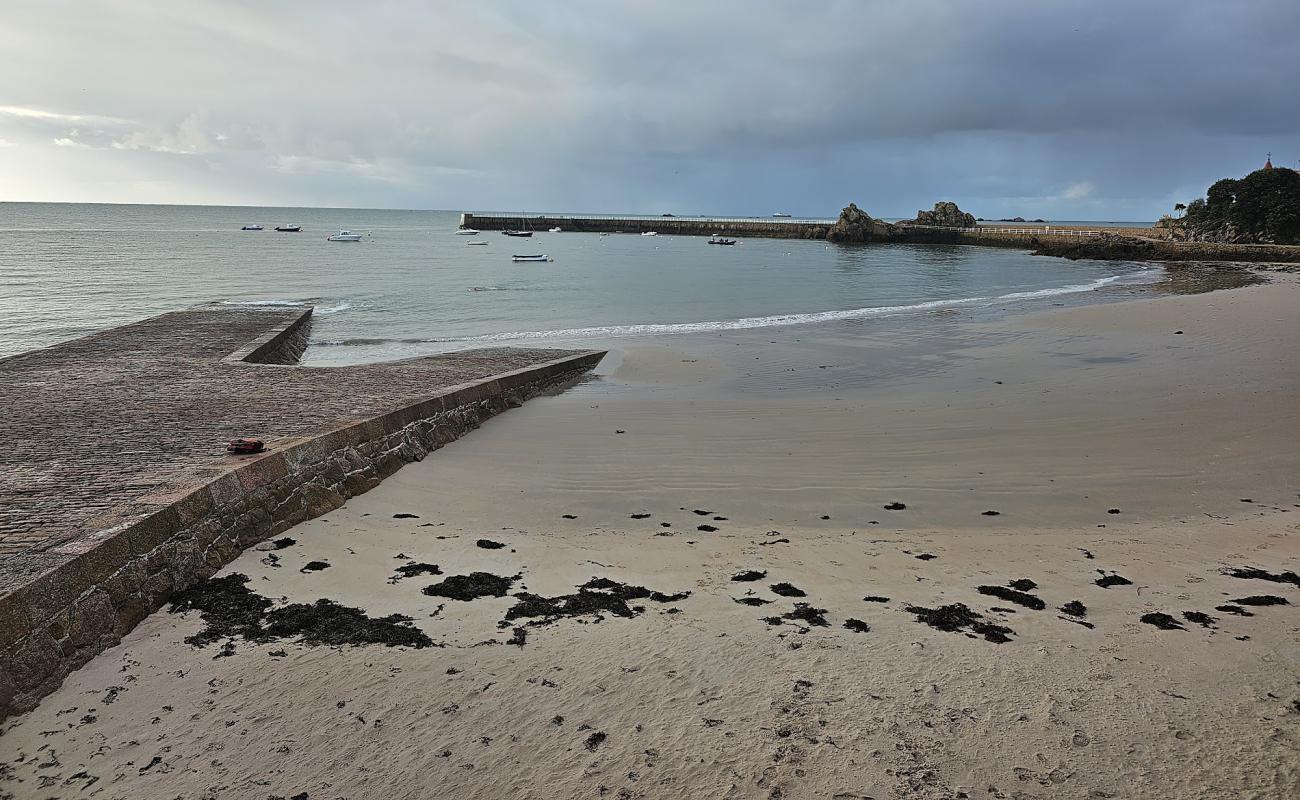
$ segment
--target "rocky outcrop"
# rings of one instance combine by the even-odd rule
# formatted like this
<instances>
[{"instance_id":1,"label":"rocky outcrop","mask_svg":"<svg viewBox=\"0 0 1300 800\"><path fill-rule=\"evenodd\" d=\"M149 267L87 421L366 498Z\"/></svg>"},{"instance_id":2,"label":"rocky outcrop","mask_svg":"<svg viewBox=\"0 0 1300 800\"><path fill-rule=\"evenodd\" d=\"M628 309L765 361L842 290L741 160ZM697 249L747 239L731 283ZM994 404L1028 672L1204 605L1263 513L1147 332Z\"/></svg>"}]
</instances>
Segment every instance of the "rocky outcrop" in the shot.
<instances>
[{"instance_id":1,"label":"rocky outcrop","mask_svg":"<svg viewBox=\"0 0 1300 800\"><path fill-rule=\"evenodd\" d=\"M910 224L921 225L964 228L975 227L977 222L972 214L961 211L957 204L950 202L944 201L936 203L932 211L918 211L917 216Z\"/></svg>"},{"instance_id":2,"label":"rocky outcrop","mask_svg":"<svg viewBox=\"0 0 1300 800\"><path fill-rule=\"evenodd\" d=\"M857 207L855 203L850 203L841 213L836 223L828 230L826 237L829 241L838 242L854 243L892 240L897 237L897 227L875 219Z\"/></svg>"}]
</instances>

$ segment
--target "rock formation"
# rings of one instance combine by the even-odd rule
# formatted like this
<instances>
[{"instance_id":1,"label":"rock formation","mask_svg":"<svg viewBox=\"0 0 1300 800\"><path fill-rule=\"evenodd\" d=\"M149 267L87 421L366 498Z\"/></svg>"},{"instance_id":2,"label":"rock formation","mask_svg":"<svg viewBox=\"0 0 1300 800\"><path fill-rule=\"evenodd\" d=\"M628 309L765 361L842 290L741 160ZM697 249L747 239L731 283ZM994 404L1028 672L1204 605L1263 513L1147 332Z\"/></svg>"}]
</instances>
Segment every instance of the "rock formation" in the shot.
<instances>
[{"instance_id":1,"label":"rock formation","mask_svg":"<svg viewBox=\"0 0 1300 800\"><path fill-rule=\"evenodd\" d=\"M895 226L875 219L857 207L855 203L850 203L841 213L837 221L825 235L828 240L836 242L864 242L888 240L894 238L896 230Z\"/></svg>"},{"instance_id":2,"label":"rock formation","mask_svg":"<svg viewBox=\"0 0 1300 800\"><path fill-rule=\"evenodd\" d=\"M977 223L975 217L971 214L963 212L955 203L945 201L936 203L932 211L918 211L917 216L910 224L962 228L974 227Z\"/></svg>"}]
</instances>

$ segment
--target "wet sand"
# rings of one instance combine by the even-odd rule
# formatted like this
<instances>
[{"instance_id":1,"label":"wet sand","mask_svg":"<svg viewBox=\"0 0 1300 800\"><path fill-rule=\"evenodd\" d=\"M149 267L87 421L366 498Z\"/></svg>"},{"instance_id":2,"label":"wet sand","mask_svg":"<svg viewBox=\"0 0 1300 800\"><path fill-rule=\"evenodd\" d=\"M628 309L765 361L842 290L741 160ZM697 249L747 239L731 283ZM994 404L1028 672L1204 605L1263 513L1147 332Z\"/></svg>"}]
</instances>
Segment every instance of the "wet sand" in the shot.
<instances>
[{"instance_id":1,"label":"wet sand","mask_svg":"<svg viewBox=\"0 0 1300 800\"><path fill-rule=\"evenodd\" d=\"M0 796L134 798L712 797L739 798L1285 798L1300 787L1300 358L1300 286L1284 275L1270 286L1053 311L983 323L944 313L913 326L802 328L626 343L598 379L508 413L334 512L293 529L279 548L247 552L219 574L280 606L326 599L366 614L347 636L384 635L384 624L424 634L406 646L306 644L298 637L333 607L304 609L278 629L254 607L250 625L230 627L237 592L153 617L73 676L34 712L6 723L0 742ZM467 587L509 584L503 595L455 600ZM183 640L224 626L227 633L198 648Z\"/></svg>"}]
</instances>

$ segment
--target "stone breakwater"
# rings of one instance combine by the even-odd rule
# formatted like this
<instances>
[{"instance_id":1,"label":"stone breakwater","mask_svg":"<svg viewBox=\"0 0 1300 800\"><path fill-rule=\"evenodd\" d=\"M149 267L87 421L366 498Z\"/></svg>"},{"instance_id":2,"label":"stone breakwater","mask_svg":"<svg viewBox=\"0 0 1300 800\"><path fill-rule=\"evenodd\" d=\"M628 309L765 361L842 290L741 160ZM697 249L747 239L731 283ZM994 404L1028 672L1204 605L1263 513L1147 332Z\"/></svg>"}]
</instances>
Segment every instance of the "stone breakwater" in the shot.
<instances>
[{"instance_id":1,"label":"stone breakwater","mask_svg":"<svg viewBox=\"0 0 1300 800\"><path fill-rule=\"evenodd\" d=\"M213 307L164 315L38 351L0 360L0 504L0 718L31 709L70 672L113 644L173 594L209 577L246 548L328 511L481 424L484 420L542 392L570 384L598 363L604 352L501 348L460 352L388 363L335 368L295 366L309 339L311 310ZM250 456L228 456L223 443L236 436L255 436L268 442L268 452Z\"/></svg>"},{"instance_id":2,"label":"stone breakwater","mask_svg":"<svg viewBox=\"0 0 1300 800\"><path fill-rule=\"evenodd\" d=\"M483 230L521 230L544 231L555 227L571 232L627 233L653 232L666 235L829 240L843 246L874 243L970 245L1021 249L1044 255L1076 259L1139 261L1218 261L1252 263L1300 263L1300 246L1276 245L1236 245L1174 241L1108 233L1084 238L1059 228L1054 232L1008 232L1004 229L973 225L973 218L953 205L940 203L933 212L918 212L918 222L890 223L870 217L853 206L845 209L839 220L811 220L669 217L600 217L461 214L461 226ZM972 226L955 227L938 224L969 217Z\"/></svg>"}]
</instances>

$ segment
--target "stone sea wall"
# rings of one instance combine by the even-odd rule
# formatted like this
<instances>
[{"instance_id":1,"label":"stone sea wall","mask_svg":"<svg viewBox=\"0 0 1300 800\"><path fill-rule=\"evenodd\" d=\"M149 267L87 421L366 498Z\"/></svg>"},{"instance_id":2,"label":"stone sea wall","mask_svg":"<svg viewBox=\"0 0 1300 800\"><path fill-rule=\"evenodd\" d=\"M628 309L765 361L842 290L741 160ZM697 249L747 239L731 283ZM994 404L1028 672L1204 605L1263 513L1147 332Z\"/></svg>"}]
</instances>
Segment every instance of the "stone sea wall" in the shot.
<instances>
[{"instance_id":1,"label":"stone sea wall","mask_svg":"<svg viewBox=\"0 0 1300 800\"><path fill-rule=\"evenodd\" d=\"M91 534L82 554L0 598L0 718L34 708L40 698L57 688L66 675L121 640L136 624L163 605L171 595L209 577L250 546L342 505L348 498L370 490L395 471L478 427L483 421L538 394L569 384L597 364L604 353L588 353L493 376L366 421L346 424L320 434L275 442L274 451L252 457L203 486L188 488L154 511L120 527ZM308 327L303 318L274 331L230 358L278 363L295 360L305 344Z\"/></svg>"}]
</instances>

